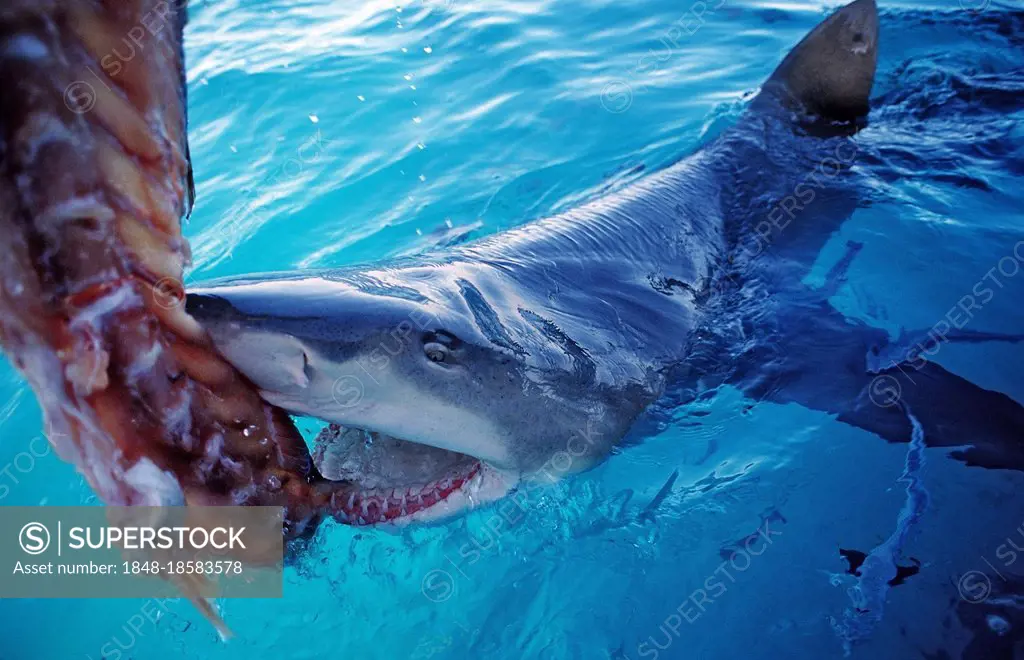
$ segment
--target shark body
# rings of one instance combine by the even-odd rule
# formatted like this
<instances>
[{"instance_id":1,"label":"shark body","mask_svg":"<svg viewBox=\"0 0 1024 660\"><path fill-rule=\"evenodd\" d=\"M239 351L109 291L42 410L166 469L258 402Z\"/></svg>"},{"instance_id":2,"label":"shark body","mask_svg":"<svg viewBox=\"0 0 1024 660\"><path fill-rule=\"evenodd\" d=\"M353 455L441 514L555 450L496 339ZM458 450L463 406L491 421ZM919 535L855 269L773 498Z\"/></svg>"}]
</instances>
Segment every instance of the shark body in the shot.
<instances>
[{"instance_id":1,"label":"shark body","mask_svg":"<svg viewBox=\"0 0 1024 660\"><path fill-rule=\"evenodd\" d=\"M983 390L927 361L913 369L876 363L890 343L886 333L847 319L801 282L821 244L857 206L856 190L847 175L857 155L856 131L865 118L877 60L878 18L874 0L857 0L828 17L789 53L735 126L696 153L621 190L559 215L462 246L378 265L243 277L211 283L188 293L187 310L209 330L219 351L259 388L264 399L293 413L332 422L319 439L316 462L323 476L360 485L336 510L346 523L367 524L436 518L499 497L524 478L547 479L586 469L599 461L652 410L673 409L728 383L752 398L801 403L893 441L910 441L909 407L923 420L928 444L960 447L960 459L989 467L1024 468L1022 407L1004 395Z\"/></svg>"}]
</instances>

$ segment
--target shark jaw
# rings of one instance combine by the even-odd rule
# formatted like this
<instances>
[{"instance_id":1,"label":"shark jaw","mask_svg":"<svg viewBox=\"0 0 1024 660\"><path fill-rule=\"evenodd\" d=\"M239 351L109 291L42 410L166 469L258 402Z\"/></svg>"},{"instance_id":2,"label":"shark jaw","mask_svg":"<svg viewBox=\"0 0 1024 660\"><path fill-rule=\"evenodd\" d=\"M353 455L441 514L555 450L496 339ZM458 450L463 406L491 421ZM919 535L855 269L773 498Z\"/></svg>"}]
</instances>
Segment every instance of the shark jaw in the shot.
<instances>
[{"instance_id":1,"label":"shark jaw","mask_svg":"<svg viewBox=\"0 0 1024 660\"><path fill-rule=\"evenodd\" d=\"M504 497L520 481L517 473L497 468L478 458L457 452L399 439L385 434L331 423L317 435L313 459L321 474L327 479L346 482L352 486L335 500L335 516L342 523L354 526L383 525L403 526L412 522L430 522L443 520Z\"/></svg>"}]
</instances>

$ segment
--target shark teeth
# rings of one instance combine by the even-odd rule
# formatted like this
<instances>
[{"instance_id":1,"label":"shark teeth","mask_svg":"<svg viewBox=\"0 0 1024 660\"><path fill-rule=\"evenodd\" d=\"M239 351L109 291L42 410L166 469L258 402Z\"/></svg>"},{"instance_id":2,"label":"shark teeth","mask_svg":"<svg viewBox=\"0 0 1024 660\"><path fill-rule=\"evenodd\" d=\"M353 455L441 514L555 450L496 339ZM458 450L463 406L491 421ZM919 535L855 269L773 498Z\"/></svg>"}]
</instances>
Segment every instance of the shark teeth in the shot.
<instances>
[{"instance_id":1,"label":"shark teeth","mask_svg":"<svg viewBox=\"0 0 1024 660\"><path fill-rule=\"evenodd\" d=\"M476 462L466 474L454 477L448 476L422 486L416 485L405 488L369 489L351 492L347 500L340 508L352 525L371 525L395 520L402 517L412 515L445 500L479 475L482 464Z\"/></svg>"}]
</instances>

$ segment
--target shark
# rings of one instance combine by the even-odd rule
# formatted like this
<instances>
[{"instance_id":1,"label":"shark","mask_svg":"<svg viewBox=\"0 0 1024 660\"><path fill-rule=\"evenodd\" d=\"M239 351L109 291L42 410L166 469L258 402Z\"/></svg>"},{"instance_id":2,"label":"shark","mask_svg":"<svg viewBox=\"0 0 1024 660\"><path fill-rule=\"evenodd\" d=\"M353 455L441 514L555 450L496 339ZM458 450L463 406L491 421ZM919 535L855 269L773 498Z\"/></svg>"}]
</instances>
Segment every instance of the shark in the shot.
<instances>
[{"instance_id":1,"label":"shark","mask_svg":"<svg viewBox=\"0 0 1024 660\"><path fill-rule=\"evenodd\" d=\"M875 0L856 0L831 13L786 55L733 126L690 155L625 187L558 214L471 242L375 264L233 277L202 284L188 291L185 310L208 331L218 352L259 389L260 397L291 414L329 422L317 438L313 461L326 479L352 484L333 505L335 517L350 525L400 524L444 518L502 497L525 481L552 481L590 468L608 457L616 446L677 410L732 386L753 401L800 404L895 443L911 441L912 418L920 420L926 446L947 448L953 458L976 467L1024 470L1024 408L1004 393L984 389L928 359L936 342L956 340L955 333L932 334L916 351L861 321L845 316L827 302L860 246L853 244L820 289L810 288L804 280L821 248L861 203L857 185L858 132L867 124L878 56L879 20ZM1002 339L963 334L965 341Z\"/></svg>"}]
</instances>

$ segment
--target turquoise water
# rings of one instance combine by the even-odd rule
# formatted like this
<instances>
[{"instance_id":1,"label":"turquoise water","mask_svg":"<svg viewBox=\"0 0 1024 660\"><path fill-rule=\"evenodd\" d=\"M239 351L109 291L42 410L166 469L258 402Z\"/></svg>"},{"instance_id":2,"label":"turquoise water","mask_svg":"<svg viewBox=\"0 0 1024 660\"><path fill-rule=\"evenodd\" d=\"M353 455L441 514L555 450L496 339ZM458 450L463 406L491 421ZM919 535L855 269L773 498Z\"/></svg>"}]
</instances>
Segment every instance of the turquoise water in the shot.
<instances>
[{"instance_id":1,"label":"turquoise water","mask_svg":"<svg viewBox=\"0 0 1024 660\"><path fill-rule=\"evenodd\" d=\"M186 36L192 151L197 179L197 207L185 230L193 245L194 281L245 272L342 265L407 254L506 229L575 205L687 154L728 126L788 49L836 4L708 1L703 23L694 19L695 1L416 0L398 9L390 1L196 2ZM393 533L328 526L302 565L288 571L283 600L225 602L222 611L238 638L225 645L187 602L101 601L0 601L0 658L386 658L631 658L841 658L844 644L835 630L853 604L839 547L869 551L893 534L907 495L901 478L909 450L797 406L749 405L726 390L706 404L698 426L688 417L585 474L528 494L524 509L490 508L446 524ZM855 164L872 196L826 245L808 281L818 285L852 239L864 245L831 303L848 315L889 330L931 327L1024 238L1020 214L1024 204L1024 20L1019 8L978 0L883 3L880 64L869 127L856 138L866 156ZM958 622L973 611L957 589L964 574L981 570L998 586L996 551L1012 537L1022 547L1021 473L970 468L945 458L943 450L929 450L920 477L931 498L905 543L904 554L922 561L921 573L889 591L883 614L851 649L855 658L914 658L943 649L956 658L971 636ZM0 505L75 504L94 501L79 475L42 447L38 407L16 374L5 364L0 384ZM958 374L1024 402L1024 352L1018 344L945 345L936 360ZM993 298L971 319L971 329L1010 332L1024 328L1024 275L1002 276ZM736 542L760 533L759 552L721 566ZM690 597L716 574L722 586L699 605ZM163 615L132 630L129 622L156 611ZM661 500L658 493L676 470L679 475Z\"/></svg>"}]
</instances>

